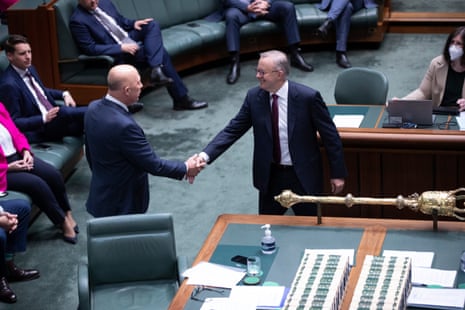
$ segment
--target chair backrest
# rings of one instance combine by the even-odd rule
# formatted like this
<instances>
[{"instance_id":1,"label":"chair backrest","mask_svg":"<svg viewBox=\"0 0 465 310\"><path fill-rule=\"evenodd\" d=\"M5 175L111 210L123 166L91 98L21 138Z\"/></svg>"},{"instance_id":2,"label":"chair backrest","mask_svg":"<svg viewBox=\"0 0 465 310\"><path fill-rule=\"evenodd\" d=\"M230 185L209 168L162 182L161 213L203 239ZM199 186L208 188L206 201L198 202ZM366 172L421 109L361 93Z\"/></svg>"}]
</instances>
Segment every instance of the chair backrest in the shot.
<instances>
[{"instance_id":1,"label":"chair backrest","mask_svg":"<svg viewBox=\"0 0 465 310\"><path fill-rule=\"evenodd\" d=\"M80 54L80 51L73 38L71 31L69 27L69 20L77 5L77 0L58 0L54 5L55 12L57 33L56 32L59 51L59 60L65 60L69 59L76 60Z\"/></svg>"},{"instance_id":2,"label":"chair backrest","mask_svg":"<svg viewBox=\"0 0 465 310\"><path fill-rule=\"evenodd\" d=\"M89 281L91 286L102 284L141 281L152 281L150 282L173 280L177 280L177 260L172 214L134 214L90 219L87 224L88 265Z\"/></svg>"},{"instance_id":3,"label":"chair backrest","mask_svg":"<svg viewBox=\"0 0 465 310\"><path fill-rule=\"evenodd\" d=\"M345 70L340 73L337 78L334 93L336 104L369 104L384 105L386 102L389 84L387 78L384 73L371 69L358 67L354 67Z\"/></svg>"}]
</instances>

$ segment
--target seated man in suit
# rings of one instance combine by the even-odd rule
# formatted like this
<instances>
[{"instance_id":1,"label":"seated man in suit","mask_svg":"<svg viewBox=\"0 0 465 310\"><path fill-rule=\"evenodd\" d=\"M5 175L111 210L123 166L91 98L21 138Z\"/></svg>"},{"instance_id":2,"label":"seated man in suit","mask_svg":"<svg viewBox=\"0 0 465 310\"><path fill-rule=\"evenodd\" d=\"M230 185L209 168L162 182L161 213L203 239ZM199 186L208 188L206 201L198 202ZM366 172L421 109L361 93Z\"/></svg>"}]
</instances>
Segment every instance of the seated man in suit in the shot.
<instances>
[{"instance_id":1,"label":"seated man in suit","mask_svg":"<svg viewBox=\"0 0 465 310\"><path fill-rule=\"evenodd\" d=\"M87 107L78 107L69 92L45 87L33 65L31 48L27 38L20 35L10 35L5 45L6 54L10 63L4 72L0 81L0 101L5 105L18 128L23 132L31 143L58 140L66 136L81 136L83 132L83 119ZM64 100L65 106L57 106L55 100Z\"/></svg>"},{"instance_id":2,"label":"seated man in suit","mask_svg":"<svg viewBox=\"0 0 465 310\"><path fill-rule=\"evenodd\" d=\"M71 17L69 26L77 44L84 54L93 56L106 55L114 57L116 64L132 64L140 70L149 66L143 75L145 80L147 75L151 86L167 86L168 91L173 100L173 110L199 109L207 107L207 102L195 100L188 95L188 91L175 69L167 52L163 45L162 35L159 24L151 18L136 20L126 18L119 13L113 3L109 0L78 0L78 5Z\"/></svg>"},{"instance_id":3,"label":"seated man in suit","mask_svg":"<svg viewBox=\"0 0 465 310\"><path fill-rule=\"evenodd\" d=\"M24 281L32 280L40 277L39 271L34 269L21 269L14 264L13 259L15 253L25 251L26 247L28 224L29 224L30 206L26 200L18 199L1 201L0 212L0 301L7 303L15 303L17 299L16 295L9 286L9 282Z\"/></svg>"},{"instance_id":4,"label":"seated man in suit","mask_svg":"<svg viewBox=\"0 0 465 310\"><path fill-rule=\"evenodd\" d=\"M347 48L347 42L351 24L351 15L363 8L369 8L378 7L374 0L322 0L319 8L323 11L328 11L328 16L324 23L318 28L317 32L321 37L326 38L328 33L333 26L335 26L336 36L336 63L343 68L349 68L352 66L346 54Z\"/></svg>"},{"instance_id":5,"label":"seated man in suit","mask_svg":"<svg viewBox=\"0 0 465 310\"><path fill-rule=\"evenodd\" d=\"M298 46L300 42L300 36L296 16L295 8L292 2L277 0L223 0L224 11L220 13L226 19L226 33L227 49L231 56L231 67L226 79L228 84L234 84L238 79L240 75L240 66L239 62L240 46L240 28L244 25L252 21L259 19L263 19L275 22L284 28L287 40L291 63L294 66L304 71L309 72L313 71L312 65L306 63L304 59L299 52Z\"/></svg>"}]
</instances>

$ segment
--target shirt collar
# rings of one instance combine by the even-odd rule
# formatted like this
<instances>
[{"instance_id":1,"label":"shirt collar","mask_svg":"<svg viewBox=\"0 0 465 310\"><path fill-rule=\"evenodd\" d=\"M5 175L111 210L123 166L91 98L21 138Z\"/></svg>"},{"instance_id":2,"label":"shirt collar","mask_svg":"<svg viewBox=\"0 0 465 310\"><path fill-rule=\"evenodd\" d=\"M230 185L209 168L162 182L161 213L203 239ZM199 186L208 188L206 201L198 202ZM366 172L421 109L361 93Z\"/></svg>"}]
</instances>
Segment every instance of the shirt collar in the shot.
<instances>
[{"instance_id":1,"label":"shirt collar","mask_svg":"<svg viewBox=\"0 0 465 310\"><path fill-rule=\"evenodd\" d=\"M106 99L118 105L119 106L121 106L125 111L129 112L129 111L126 105L121 102L112 96L108 94L106 94L105 99Z\"/></svg>"}]
</instances>

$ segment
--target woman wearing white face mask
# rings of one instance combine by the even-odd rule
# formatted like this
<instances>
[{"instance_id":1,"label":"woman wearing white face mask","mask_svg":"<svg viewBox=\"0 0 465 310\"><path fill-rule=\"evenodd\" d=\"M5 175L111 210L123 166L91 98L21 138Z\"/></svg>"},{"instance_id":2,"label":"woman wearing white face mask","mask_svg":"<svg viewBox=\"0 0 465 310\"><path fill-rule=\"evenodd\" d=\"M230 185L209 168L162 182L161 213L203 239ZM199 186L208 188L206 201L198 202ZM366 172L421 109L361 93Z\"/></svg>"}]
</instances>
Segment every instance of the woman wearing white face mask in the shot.
<instances>
[{"instance_id":1,"label":"woman wearing white face mask","mask_svg":"<svg viewBox=\"0 0 465 310\"><path fill-rule=\"evenodd\" d=\"M448 36L443 50L442 55L435 57L431 62L427 72L418 88L403 98L401 99L432 99L434 106L457 106L461 112L465 110L465 57L464 53L465 33L465 27L459 27Z\"/></svg>"}]
</instances>

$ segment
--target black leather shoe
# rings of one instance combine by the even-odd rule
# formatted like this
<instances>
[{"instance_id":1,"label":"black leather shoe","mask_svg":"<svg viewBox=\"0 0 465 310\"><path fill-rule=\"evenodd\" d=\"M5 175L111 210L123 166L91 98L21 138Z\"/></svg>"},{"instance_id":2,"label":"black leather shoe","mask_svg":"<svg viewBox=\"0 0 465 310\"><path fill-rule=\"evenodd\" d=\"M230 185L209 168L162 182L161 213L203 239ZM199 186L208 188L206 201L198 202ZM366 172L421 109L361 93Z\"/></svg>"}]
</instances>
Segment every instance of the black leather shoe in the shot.
<instances>
[{"instance_id":1,"label":"black leather shoe","mask_svg":"<svg viewBox=\"0 0 465 310\"><path fill-rule=\"evenodd\" d=\"M10 282L28 281L31 280L36 279L40 277L40 274L38 270L34 269L22 269L16 266L13 262L14 261L10 261L6 263L7 271L7 280Z\"/></svg>"},{"instance_id":2,"label":"black leather shoe","mask_svg":"<svg viewBox=\"0 0 465 310\"><path fill-rule=\"evenodd\" d=\"M15 303L17 300L15 293L12 291L5 277L1 277L0 280L0 301L8 303Z\"/></svg>"},{"instance_id":3,"label":"black leather shoe","mask_svg":"<svg viewBox=\"0 0 465 310\"><path fill-rule=\"evenodd\" d=\"M174 102L173 109L176 110L190 110L206 108L208 105L208 103L204 101L198 101L188 96L184 96L180 101Z\"/></svg>"},{"instance_id":4,"label":"black leather shoe","mask_svg":"<svg viewBox=\"0 0 465 310\"><path fill-rule=\"evenodd\" d=\"M142 110L144 106L144 104L140 102L138 102L128 106L128 109L131 114L137 113L138 112ZM76 233L80 233L79 232L75 230Z\"/></svg>"},{"instance_id":5,"label":"black leather shoe","mask_svg":"<svg viewBox=\"0 0 465 310\"><path fill-rule=\"evenodd\" d=\"M326 39L327 39L328 35L328 33L332 28L333 24L332 20L328 18L329 19L326 19L324 23L318 28L316 32L321 38Z\"/></svg>"},{"instance_id":6,"label":"black leather shoe","mask_svg":"<svg viewBox=\"0 0 465 310\"><path fill-rule=\"evenodd\" d=\"M240 62L238 58L233 58L231 65L230 70L227 76L227 78L226 80L228 84L235 84L240 76Z\"/></svg>"},{"instance_id":7,"label":"black leather shoe","mask_svg":"<svg viewBox=\"0 0 465 310\"><path fill-rule=\"evenodd\" d=\"M336 52L336 62L340 67L344 68L348 68L352 67L352 66L345 52Z\"/></svg>"},{"instance_id":8,"label":"black leather shoe","mask_svg":"<svg viewBox=\"0 0 465 310\"><path fill-rule=\"evenodd\" d=\"M162 66L158 66L153 68L152 69L150 77L151 81L155 87L158 86L166 86L174 82L173 81L173 80L165 75L162 70L161 67Z\"/></svg>"},{"instance_id":9,"label":"black leather shoe","mask_svg":"<svg viewBox=\"0 0 465 310\"><path fill-rule=\"evenodd\" d=\"M291 65L303 71L308 72L312 72L314 69L312 65L307 63L299 52L292 52L290 58Z\"/></svg>"}]
</instances>

